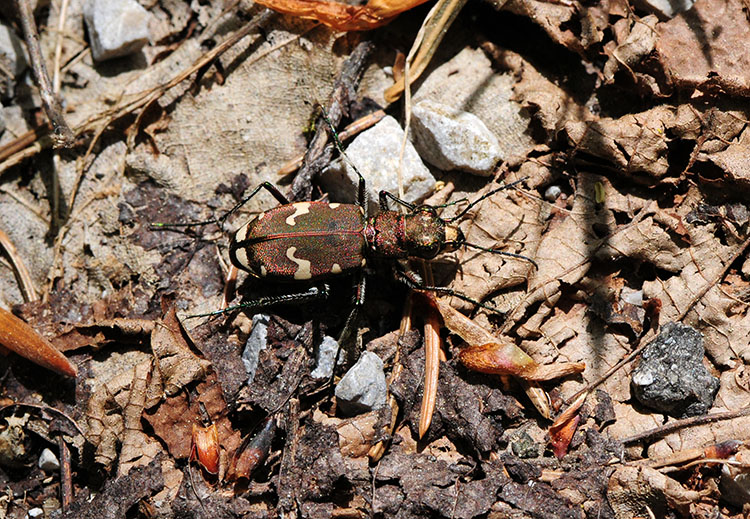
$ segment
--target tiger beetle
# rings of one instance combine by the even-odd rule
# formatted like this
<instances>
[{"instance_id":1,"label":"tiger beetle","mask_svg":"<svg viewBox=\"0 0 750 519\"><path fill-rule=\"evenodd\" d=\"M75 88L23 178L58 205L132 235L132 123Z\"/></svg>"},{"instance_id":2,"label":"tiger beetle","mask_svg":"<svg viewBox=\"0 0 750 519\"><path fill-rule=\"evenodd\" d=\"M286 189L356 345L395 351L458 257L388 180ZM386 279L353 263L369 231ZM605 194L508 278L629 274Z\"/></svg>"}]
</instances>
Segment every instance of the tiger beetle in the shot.
<instances>
[{"instance_id":1,"label":"tiger beetle","mask_svg":"<svg viewBox=\"0 0 750 519\"><path fill-rule=\"evenodd\" d=\"M262 190L268 191L281 205L263 213L237 230L230 244L229 256L234 266L265 282L309 284L307 290L283 295L262 297L217 311L192 317L219 315L237 309L257 308L283 303L295 303L325 299L328 295L328 288L323 282L334 277L350 274L357 277L353 306L339 341L340 345L345 341L364 299L365 287L365 267L369 259L380 258L394 260L394 273L397 279L412 289L430 291L456 297L496 312L493 308L447 287L424 285L418 275L403 265L408 258L432 259L441 252L450 252L462 246L525 260L537 267L535 261L525 256L468 243L462 231L454 224L480 202L498 192L515 186L525 179L504 185L483 195L448 220L438 216L437 209L463 201L437 206L411 204L386 191L379 192L380 213L375 216L369 216L364 176L349 162L359 178L356 204L333 203L318 201L292 203L271 183L263 182L221 218L209 221L184 224L157 224L158 227L191 226L212 223L222 224L228 217ZM338 151L347 160L337 134L324 113ZM389 200L407 209L406 214L388 208Z\"/></svg>"}]
</instances>

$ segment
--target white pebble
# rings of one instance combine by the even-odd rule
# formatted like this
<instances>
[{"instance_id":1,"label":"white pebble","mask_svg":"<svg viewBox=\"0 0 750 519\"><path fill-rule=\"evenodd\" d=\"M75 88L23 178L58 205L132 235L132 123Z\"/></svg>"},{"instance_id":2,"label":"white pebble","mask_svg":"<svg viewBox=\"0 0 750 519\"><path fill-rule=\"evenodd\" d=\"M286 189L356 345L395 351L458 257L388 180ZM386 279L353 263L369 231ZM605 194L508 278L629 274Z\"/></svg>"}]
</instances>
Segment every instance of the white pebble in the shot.
<instances>
[{"instance_id":1,"label":"white pebble","mask_svg":"<svg viewBox=\"0 0 750 519\"><path fill-rule=\"evenodd\" d=\"M59 470L60 464L57 458L53 452L49 448L44 448L39 458L38 463L39 468L46 472L50 472Z\"/></svg>"},{"instance_id":2,"label":"white pebble","mask_svg":"<svg viewBox=\"0 0 750 519\"><path fill-rule=\"evenodd\" d=\"M546 190L544 194L544 198L548 201L553 202L559 197L562 192L561 188L556 185L550 185Z\"/></svg>"},{"instance_id":3,"label":"white pebble","mask_svg":"<svg viewBox=\"0 0 750 519\"><path fill-rule=\"evenodd\" d=\"M84 17L87 27L93 56L96 61L101 61L116 57L128 55L141 49L149 40L149 32L148 25L150 14L136 0L87 0L84 9Z\"/></svg>"},{"instance_id":4,"label":"white pebble","mask_svg":"<svg viewBox=\"0 0 750 519\"><path fill-rule=\"evenodd\" d=\"M441 170L460 170L485 176L490 175L501 158L501 150L497 138L475 114L454 109L430 100L424 100L414 106L412 113L412 126L415 146L424 159Z\"/></svg>"}]
</instances>

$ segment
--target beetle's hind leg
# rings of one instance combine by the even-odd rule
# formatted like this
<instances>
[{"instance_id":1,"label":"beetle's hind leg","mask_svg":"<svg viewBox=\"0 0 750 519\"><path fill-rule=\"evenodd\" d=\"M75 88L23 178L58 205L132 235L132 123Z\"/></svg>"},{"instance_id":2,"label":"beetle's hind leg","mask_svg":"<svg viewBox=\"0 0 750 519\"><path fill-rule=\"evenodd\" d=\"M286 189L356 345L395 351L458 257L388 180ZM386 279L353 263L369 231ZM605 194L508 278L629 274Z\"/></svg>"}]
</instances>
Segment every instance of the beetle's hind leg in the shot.
<instances>
[{"instance_id":1,"label":"beetle's hind leg","mask_svg":"<svg viewBox=\"0 0 750 519\"><path fill-rule=\"evenodd\" d=\"M188 318L207 317L211 317L225 314L237 310L257 309L282 304L301 304L324 300L328 299L329 293L329 288L327 284L313 286L303 292L269 296L264 296L219 310L202 314L189 315Z\"/></svg>"}]
</instances>

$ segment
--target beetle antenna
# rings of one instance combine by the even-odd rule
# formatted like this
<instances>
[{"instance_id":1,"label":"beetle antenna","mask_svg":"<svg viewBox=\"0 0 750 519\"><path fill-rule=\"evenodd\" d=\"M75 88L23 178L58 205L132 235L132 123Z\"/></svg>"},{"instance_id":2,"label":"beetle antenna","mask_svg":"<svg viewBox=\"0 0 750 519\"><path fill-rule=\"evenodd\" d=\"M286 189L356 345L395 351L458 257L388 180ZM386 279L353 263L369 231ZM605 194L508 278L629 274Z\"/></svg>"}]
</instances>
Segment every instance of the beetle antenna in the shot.
<instances>
[{"instance_id":1,"label":"beetle antenna","mask_svg":"<svg viewBox=\"0 0 750 519\"><path fill-rule=\"evenodd\" d=\"M471 243L465 242L461 245L472 248L486 252L515 258L522 259L531 263L538 271L539 267L538 264L532 259L526 256L520 254L512 253L491 248L488 248L473 244Z\"/></svg>"},{"instance_id":2,"label":"beetle antenna","mask_svg":"<svg viewBox=\"0 0 750 519\"><path fill-rule=\"evenodd\" d=\"M349 159L344 150L338 133L328 115L325 109L322 105L318 104L319 109L322 117L326 123L331 133L335 146L343 160L353 169L359 178L360 190L364 190L364 185L365 179L354 163ZM360 197L364 197L365 193L360 193Z\"/></svg>"},{"instance_id":3,"label":"beetle antenna","mask_svg":"<svg viewBox=\"0 0 750 519\"><path fill-rule=\"evenodd\" d=\"M486 193L471 203L456 215L446 221L450 223L456 221L464 216L475 206L482 201L495 194L506 189L512 188L530 178L527 176L508 184L503 185ZM456 201L455 204L466 200L465 198Z\"/></svg>"}]
</instances>

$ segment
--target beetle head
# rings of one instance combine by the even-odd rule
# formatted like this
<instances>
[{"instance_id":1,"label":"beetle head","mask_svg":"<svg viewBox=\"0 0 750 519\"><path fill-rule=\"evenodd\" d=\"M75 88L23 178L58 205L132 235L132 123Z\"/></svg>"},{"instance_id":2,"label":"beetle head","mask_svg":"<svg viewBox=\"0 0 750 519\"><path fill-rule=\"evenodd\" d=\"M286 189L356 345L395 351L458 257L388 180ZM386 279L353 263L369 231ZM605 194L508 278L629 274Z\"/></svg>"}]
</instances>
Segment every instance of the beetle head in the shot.
<instances>
[{"instance_id":1,"label":"beetle head","mask_svg":"<svg viewBox=\"0 0 750 519\"><path fill-rule=\"evenodd\" d=\"M405 240L409 255L426 259L431 259L444 249L446 241L446 226L444 221L439 218L434 208L426 205L423 205L418 207L410 214L404 216L404 220Z\"/></svg>"}]
</instances>

